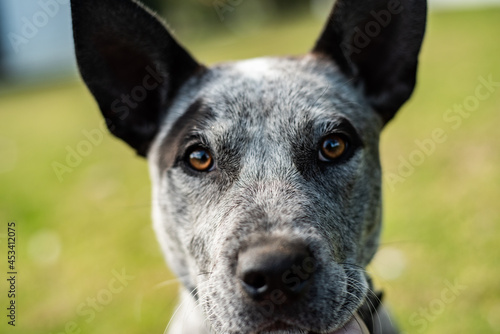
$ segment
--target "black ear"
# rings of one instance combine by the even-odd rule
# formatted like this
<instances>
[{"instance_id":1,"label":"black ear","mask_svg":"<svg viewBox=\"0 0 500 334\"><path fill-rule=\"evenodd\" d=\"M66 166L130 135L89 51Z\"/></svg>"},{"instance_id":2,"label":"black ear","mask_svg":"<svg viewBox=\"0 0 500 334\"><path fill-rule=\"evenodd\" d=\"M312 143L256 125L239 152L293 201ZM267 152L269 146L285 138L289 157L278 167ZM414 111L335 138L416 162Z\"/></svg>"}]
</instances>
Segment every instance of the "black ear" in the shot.
<instances>
[{"instance_id":1,"label":"black ear","mask_svg":"<svg viewBox=\"0 0 500 334\"><path fill-rule=\"evenodd\" d=\"M337 0L324 31L313 49L314 53L325 54L333 59L344 73L361 89L372 106L382 117L385 122L389 121L405 101L410 97L415 85L418 57L425 29L427 6L425 0Z\"/></svg>"},{"instance_id":2,"label":"black ear","mask_svg":"<svg viewBox=\"0 0 500 334\"><path fill-rule=\"evenodd\" d=\"M160 21L148 10L136 1L128 0L72 0L71 5L76 55L81 75L97 101L111 132L136 149L138 154L145 156L152 141L158 131L159 124L164 112L182 84L191 76L202 68L175 40Z\"/></svg>"}]
</instances>

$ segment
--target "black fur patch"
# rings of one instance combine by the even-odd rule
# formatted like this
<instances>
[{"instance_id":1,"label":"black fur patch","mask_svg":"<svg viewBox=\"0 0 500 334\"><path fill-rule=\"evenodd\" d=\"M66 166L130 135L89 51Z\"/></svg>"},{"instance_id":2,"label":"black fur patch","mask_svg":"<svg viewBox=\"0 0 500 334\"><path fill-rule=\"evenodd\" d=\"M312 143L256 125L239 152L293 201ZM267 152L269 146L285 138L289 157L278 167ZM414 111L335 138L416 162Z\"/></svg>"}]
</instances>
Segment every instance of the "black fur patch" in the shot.
<instances>
[{"instance_id":1,"label":"black fur patch","mask_svg":"<svg viewBox=\"0 0 500 334\"><path fill-rule=\"evenodd\" d=\"M208 107L204 105L202 99L199 99L190 105L184 114L176 120L171 130L163 141L160 147L159 166L161 170L166 170L174 165L178 156L183 141L188 137L188 133L202 124L202 120L213 118L213 115Z\"/></svg>"}]
</instances>

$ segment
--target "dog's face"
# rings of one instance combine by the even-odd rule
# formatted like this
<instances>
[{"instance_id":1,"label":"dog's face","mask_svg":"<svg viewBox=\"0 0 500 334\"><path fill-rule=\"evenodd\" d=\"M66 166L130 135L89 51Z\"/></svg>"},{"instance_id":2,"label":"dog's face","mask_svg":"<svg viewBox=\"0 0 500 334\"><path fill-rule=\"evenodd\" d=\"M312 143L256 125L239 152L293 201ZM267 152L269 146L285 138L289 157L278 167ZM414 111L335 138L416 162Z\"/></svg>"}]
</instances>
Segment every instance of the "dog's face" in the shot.
<instances>
[{"instance_id":1,"label":"dog's face","mask_svg":"<svg viewBox=\"0 0 500 334\"><path fill-rule=\"evenodd\" d=\"M365 266L375 252L380 225L380 169L378 159L378 136L382 122L331 63L313 56L295 59L256 59L218 66L207 71L201 78L187 84L188 90L173 106L149 154L154 191L154 206L156 230L172 267L190 289L197 289L199 299L214 325L223 333L249 333L270 320L280 320L317 331L333 328L344 323L354 313L366 294L367 284L360 267ZM264 310L246 299L239 283L238 256L248 245L259 239L275 240L302 240L314 260L314 279L305 298L273 312L267 319ZM198 170L199 160L191 161L193 153L206 155L202 171ZM324 145L345 145L329 152ZM330 153L336 154L340 155L332 159ZM292 322L289 314L296 314Z\"/></svg>"},{"instance_id":2,"label":"dog's face","mask_svg":"<svg viewBox=\"0 0 500 334\"><path fill-rule=\"evenodd\" d=\"M285 330L292 333L332 333L348 323L366 298L369 287L363 270L376 251L381 221L380 172L378 142L380 130L413 91L417 59L425 23L425 1L392 1L338 1L329 22L312 53L302 57L252 59L205 68L194 61L150 14L133 1L74 1L72 5L77 55L82 75L98 102L112 132L148 158L153 182L153 205L155 229L169 264L201 307L209 325L218 333L277 333ZM369 24L372 11L386 23L361 51L357 48L355 32Z\"/></svg>"}]
</instances>

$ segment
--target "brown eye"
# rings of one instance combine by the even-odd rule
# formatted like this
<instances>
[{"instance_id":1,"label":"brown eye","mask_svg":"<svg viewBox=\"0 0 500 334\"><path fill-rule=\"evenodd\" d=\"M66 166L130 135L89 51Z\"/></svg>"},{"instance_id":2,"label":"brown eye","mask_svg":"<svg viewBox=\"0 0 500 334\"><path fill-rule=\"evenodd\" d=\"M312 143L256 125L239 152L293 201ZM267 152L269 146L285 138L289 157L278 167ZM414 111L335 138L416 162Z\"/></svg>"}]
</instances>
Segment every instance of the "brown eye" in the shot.
<instances>
[{"instance_id":1,"label":"brown eye","mask_svg":"<svg viewBox=\"0 0 500 334\"><path fill-rule=\"evenodd\" d=\"M325 138L321 144L321 148L319 154L320 160L329 162L339 158L346 152L347 148L347 143L341 136L337 135L332 135Z\"/></svg>"},{"instance_id":2,"label":"brown eye","mask_svg":"<svg viewBox=\"0 0 500 334\"><path fill-rule=\"evenodd\" d=\"M197 171L203 172L210 171L213 166L213 158L211 154L208 150L203 148L197 147L192 150L189 154L187 159L190 166Z\"/></svg>"}]
</instances>

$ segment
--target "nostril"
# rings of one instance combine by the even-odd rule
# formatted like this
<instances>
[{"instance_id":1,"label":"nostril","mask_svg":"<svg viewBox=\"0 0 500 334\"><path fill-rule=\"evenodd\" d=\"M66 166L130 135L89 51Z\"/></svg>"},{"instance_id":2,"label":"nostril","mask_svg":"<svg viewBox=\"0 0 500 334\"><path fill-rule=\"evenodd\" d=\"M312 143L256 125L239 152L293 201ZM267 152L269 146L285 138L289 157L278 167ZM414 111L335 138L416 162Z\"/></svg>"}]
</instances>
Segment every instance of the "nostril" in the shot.
<instances>
[{"instance_id":1,"label":"nostril","mask_svg":"<svg viewBox=\"0 0 500 334\"><path fill-rule=\"evenodd\" d=\"M264 274L257 272L250 272L246 274L245 274L243 278L244 283L248 285L253 288L258 289L264 288L267 284L267 280Z\"/></svg>"},{"instance_id":2,"label":"nostril","mask_svg":"<svg viewBox=\"0 0 500 334\"><path fill-rule=\"evenodd\" d=\"M251 271L244 274L242 279L243 285L249 294L254 295L262 294L266 292L268 288L268 279L265 274L259 272Z\"/></svg>"}]
</instances>

